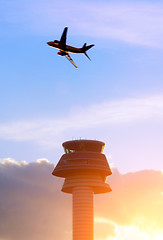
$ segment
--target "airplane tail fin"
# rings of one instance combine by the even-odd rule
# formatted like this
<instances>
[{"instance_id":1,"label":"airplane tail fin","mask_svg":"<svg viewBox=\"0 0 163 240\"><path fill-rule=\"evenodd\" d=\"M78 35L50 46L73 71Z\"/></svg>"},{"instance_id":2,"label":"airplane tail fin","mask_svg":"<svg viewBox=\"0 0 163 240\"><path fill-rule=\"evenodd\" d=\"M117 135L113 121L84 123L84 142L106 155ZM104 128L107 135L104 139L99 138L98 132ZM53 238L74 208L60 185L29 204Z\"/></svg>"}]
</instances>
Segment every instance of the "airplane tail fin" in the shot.
<instances>
[{"instance_id":1,"label":"airplane tail fin","mask_svg":"<svg viewBox=\"0 0 163 240\"><path fill-rule=\"evenodd\" d=\"M94 44L87 46L86 47L86 43L85 42L82 48L83 52L88 59L91 60L87 54L86 51L93 47L94 45Z\"/></svg>"}]
</instances>

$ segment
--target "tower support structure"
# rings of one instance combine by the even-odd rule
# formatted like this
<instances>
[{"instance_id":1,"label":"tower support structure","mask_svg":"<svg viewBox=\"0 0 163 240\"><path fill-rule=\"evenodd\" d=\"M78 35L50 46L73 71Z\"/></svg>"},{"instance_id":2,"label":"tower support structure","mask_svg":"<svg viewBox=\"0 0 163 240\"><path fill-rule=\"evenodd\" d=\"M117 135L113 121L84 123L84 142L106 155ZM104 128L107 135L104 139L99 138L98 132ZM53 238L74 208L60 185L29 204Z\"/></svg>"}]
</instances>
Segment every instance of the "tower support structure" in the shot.
<instances>
[{"instance_id":1,"label":"tower support structure","mask_svg":"<svg viewBox=\"0 0 163 240\"><path fill-rule=\"evenodd\" d=\"M94 195L93 191L90 187L84 186L79 186L81 187L76 187L74 188L72 193L73 195L73 240L93 240L94 227L93 225L94 213L93 209Z\"/></svg>"}]
</instances>

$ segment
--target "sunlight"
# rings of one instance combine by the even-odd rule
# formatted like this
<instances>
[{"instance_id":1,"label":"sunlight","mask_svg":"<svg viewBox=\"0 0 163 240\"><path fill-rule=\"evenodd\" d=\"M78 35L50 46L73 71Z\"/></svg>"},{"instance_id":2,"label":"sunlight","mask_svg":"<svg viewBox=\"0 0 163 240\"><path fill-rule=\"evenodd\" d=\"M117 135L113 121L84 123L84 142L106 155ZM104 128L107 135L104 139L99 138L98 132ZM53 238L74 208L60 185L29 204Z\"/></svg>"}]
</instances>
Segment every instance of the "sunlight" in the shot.
<instances>
[{"instance_id":1,"label":"sunlight","mask_svg":"<svg viewBox=\"0 0 163 240\"><path fill-rule=\"evenodd\" d=\"M114 228L114 235L106 236L108 237L101 236L101 238L94 238L97 240L135 240L139 239L140 240L162 240L163 238L163 230L157 228L157 223L153 221L153 223L149 225L148 221L145 218L141 217L134 219L135 220L133 224L129 225L126 225L122 226L117 224L111 220L104 218L100 217L96 217L95 219L95 223L100 224L105 224L112 225ZM109 235L109 230L108 233Z\"/></svg>"},{"instance_id":2,"label":"sunlight","mask_svg":"<svg viewBox=\"0 0 163 240\"><path fill-rule=\"evenodd\" d=\"M116 226L116 224L112 221L108 219L100 217L95 217L94 221L96 222L94 223L103 223L110 224L114 226Z\"/></svg>"},{"instance_id":3,"label":"sunlight","mask_svg":"<svg viewBox=\"0 0 163 240\"><path fill-rule=\"evenodd\" d=\"M163 238L163 231L153 231L153 234L150 234L144 231L141 231L139 227L133 225L127 226L122 226L116 225L115 230L115 236L110 236L106 239L109 240L138 240L136 239L143 240L162 240Z\"/></svg>"}]
</instances>

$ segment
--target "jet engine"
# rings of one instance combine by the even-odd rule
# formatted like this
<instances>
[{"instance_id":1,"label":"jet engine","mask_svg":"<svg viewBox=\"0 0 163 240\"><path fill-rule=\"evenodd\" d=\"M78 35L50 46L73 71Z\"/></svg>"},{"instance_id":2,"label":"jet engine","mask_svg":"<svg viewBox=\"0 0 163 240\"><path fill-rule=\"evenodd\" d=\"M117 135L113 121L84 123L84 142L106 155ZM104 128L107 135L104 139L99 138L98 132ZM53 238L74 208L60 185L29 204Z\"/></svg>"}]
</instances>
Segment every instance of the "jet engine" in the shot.
<instances>
[{"instance_id":1,"label":"jet engine","mask_svg":"<svg viewBox=\"0 0 163 240\"><path fill-rule=\"evenodd\" d=\"M65 52L60 52L59 50L58 55L63 56L67 55L66 54Z\"/></svg>"}]
</instances>

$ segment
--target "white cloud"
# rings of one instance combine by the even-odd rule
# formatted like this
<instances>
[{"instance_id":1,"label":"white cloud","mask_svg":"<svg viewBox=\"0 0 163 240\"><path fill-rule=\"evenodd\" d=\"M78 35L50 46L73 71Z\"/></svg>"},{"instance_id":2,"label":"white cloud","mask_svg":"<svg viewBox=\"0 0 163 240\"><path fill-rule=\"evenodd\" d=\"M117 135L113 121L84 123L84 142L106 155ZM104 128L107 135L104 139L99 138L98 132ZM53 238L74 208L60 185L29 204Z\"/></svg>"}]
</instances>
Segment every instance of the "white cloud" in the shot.
<instances>
[{"instance_id":1,"label":"white cloud","mask_svg":"<svg viewBox=\"0 0 163 240\"><path fill-rule=\"evenodd\" d=\"M162 122L163 118L163 96L152 96L154 97L138 98L134 98L116 101L112 101L106 102L100 104L89 106L87 108L74 112L67 116L63 119L48 119L25 121L21 121L3 124L0 124L0 138L3 139L15 141L32 141L43 146L47 146L51 147L58 146L58 141L62 136L64 134L69 133L73 134L77 130L82 130L90 128L94 128L119 125L131 123L132 124L148 121Z\"/></svg>"},{"instance_id":2,"label":"white cloud","mask_svg":"<svg viewBox=\"0 0 163 240\"><path fill-rule=\"evenodd\" d=\"M163 235L160 235L160 233L156 233L151 236L150 234L145 231L143 231L136 225L119 225L112 221L107 218L101 218L97 217L96 219L95 217L95 224L107 224L109 228L110 225L114 226L114 233L113 237L112 234L108 234L108 236L104 239L107 240L130 240L132 237L132 240L138 240L136 239L143 240L155 240L159 239L158 236L162 236L163 238ZM104 238L94 238L97 240L101 240Z\"/></svg>"},{"instance_id":3,"label":"white cloud","mask_svg":"<svg viewBox=\"0 0 163 240\"><path fill-rule=\"evenodd\" d=\"M3 11L1 19L22 24L25 24L25 28L39 34L52 33L60 28L64 26L71 26L72 31L71 34L85 35L96 38L111 39L120 41L132 44L148 46L162 47L163 37L163 4L156 2L152 3L146 2L128 2L124 1L108 2L93 2L85 1L87 2L73 1L53 1L50 0L46 1L29 1L23 4L16 2L7 3L5 11Z\"/></svg>"},{"instance_id":4,"label":"white cloud","mask_svg":"<svg viewBox=\"0 0 163 240\"><path fill-rule=\"evenodd\" d=\"M144 232L139 229L139 227L133 225L127 226L123 226L115 225L115 236L108 237L107 240L138 240L162 240L163 238L163 232L161 233L156 233L152 235L150 235L146 232L144 230Z\"/></svg>"},{"instance_id":5,"label":"white cloud","mask_svg":"<svg viewBox=\"0 0 163 240\"><path fill-rule=\"evenodd\" d=\"M50 163L48 159L44 158L42 159L38 159L37 158L36 163L41 163L39 164L44 163Z\"/></svg>"},{"instance_id":6,"label":"white cloud","mask_svg":"<svg viewBox=\"0 0 163 240\"><path fill-rule=\"evenodd\" d=\"M11 165L15 166L13 165L19 166L28 165L29 163L23 160L21 161L16 161L15 159L11 158L0 158L0 165L9 165L13 166ZM44 158L39 158L41 159L37 159L35 163L40 164L50 164L50 161L48 159Z\"/></svg>"},{"instance_id":7,"label":"white cloud","mask_svg":"<svg viewBox=\"0 0 163 240\"><path fill-rule=\"evenodd\" d=\"M0 159L0 164L5 165L15 165L20 166L29 164L25 161L17 161L11 158L3 158L5 159Z\"/></svg>"}]
</instances>

